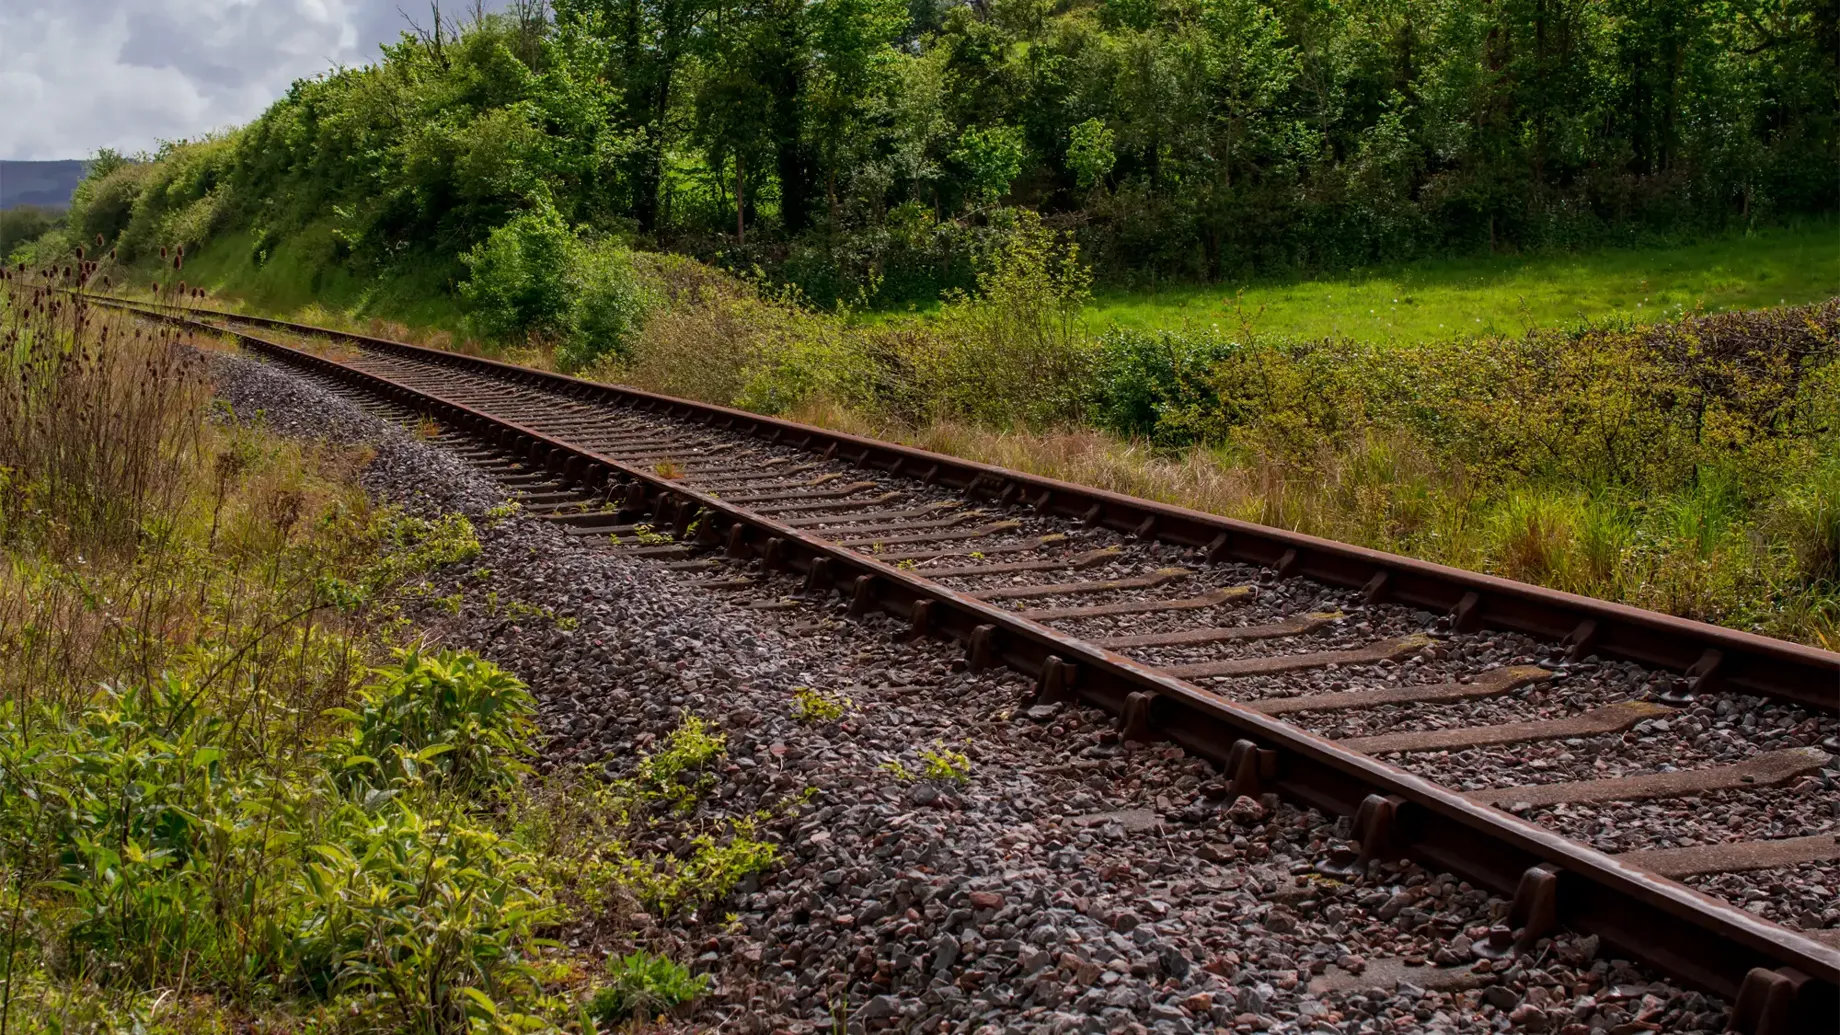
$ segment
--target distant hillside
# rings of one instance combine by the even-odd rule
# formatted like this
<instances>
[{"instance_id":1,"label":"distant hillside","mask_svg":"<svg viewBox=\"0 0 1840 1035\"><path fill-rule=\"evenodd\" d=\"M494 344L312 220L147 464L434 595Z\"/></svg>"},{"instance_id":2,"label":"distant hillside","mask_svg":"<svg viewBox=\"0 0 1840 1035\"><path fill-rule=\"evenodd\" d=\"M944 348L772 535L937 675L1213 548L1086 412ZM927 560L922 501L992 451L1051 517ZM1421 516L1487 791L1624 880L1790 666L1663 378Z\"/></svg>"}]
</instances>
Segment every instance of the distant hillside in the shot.
<instances>
[{"instance_id":1,"label":"distant hillside","mask_svg":"<svg viewBox=\"0 0 1840 1035\"><path fill-rule=\"evenodd\" d=\"M0 210L29 205L59 208L68 207L76 187L83 177L87 162L79 160L39 161L14 161L0 160Z\"/></svg>"}]
</instances>

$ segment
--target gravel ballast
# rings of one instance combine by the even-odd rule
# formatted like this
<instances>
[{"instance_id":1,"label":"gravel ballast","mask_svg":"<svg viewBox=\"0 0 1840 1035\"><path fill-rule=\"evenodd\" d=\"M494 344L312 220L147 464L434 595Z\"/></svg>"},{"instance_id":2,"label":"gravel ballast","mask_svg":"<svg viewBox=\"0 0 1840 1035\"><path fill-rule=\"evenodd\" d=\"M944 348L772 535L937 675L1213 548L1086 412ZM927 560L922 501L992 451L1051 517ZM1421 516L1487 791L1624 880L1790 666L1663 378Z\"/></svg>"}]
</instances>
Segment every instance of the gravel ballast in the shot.
<instances>
[{"instance_id":1,"label":"gravel ballast","mask_svg":"<svg viewBox=\"0 0 1840 1035\"><path fill-rule=\"evenodd\" d=\"M1028 682L1013 672L965 673L960 649L935 641L907 643L904 624L880 616L848 620L833 601L768 612L745 606L761 592L717 594L693 584L710 576L616 554L531 517L486 518L506 492L452 456L273 366L226 356L216 359L219 393L236 413L289 435L368 444L376 453L362 480L376 497L428 515L457 510L474 518L482 546L459 615L420 615L431 637L479 652L525 679L541 701L542 769L587 764L622 774L688 710L722 726L729 760L709 807L736 816L812 788L812 799L774 829L784 861L706 914L582 926L563 935L580 951L616 952L633 940L670 949L716 982L690 1022L722 1031L1104 1032L1523 1030L1560 1032L1721 1030L1725 1006L1600 952L1595 940L1564 935L1499 968L1471 952L1506 904L1491 894L1409 864L1379 864L1346 882L1318 876L1312 865L1348 834L1346 823L1266 797L1228 799L1216 768L1168 744L1120 743L1111 717L1090 708L1025 709ZM1345 602L1285 585L1235 616L1235 622ZM852 702L840 721L808 725L793 718L793 692L803 686ZM1756 910L1775 919L1808 915L1809 899L1790 873ZM920 779L926 750L963 752L971 764L965 781ZM1410 624L1390 617L1340 635L1298 637L1296 651L1368 639ZM1402 670L1411 682L1433 682L1470 651L1445 648ZM1533 648L1502 637L1478 651L1507 661ZM1325 690L1349 684L1350 672L1313 673ZM1831 868L1809 867L1809 879L1833 882ZM511 599L528 606L515 621L501 605Z\"/></svg>"}]
</instances>

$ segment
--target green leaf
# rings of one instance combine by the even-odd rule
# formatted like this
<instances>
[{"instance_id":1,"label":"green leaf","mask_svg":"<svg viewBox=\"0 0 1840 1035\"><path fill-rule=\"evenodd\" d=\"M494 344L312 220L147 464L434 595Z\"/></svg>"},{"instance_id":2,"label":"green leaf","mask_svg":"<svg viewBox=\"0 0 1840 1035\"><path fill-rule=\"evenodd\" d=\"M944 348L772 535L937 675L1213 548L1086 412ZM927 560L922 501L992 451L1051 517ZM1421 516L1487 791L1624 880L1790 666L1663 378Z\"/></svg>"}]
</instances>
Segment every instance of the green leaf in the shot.
<instances>
[{"instance_id":1,"label":"green leaf","mask_svg":"<svg viewBox=\"0 0 1840 1035\"><path fill-rule=\"evenodd\" d=\"M476 988L469 986L460 989L461 994L466 996L488 1015L494 1018L499 1017L499 1009L497 1004L488 996Z\"/></svg>"}]
</instances>

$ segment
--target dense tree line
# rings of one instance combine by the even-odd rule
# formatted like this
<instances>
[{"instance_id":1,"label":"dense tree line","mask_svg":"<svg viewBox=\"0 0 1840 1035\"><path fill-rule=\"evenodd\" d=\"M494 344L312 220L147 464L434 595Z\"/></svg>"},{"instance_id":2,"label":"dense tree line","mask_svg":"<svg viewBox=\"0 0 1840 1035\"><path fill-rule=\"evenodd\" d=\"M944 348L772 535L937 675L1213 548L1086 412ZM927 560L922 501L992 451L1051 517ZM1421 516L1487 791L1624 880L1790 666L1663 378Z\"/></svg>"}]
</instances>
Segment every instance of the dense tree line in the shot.
<instances>
[{"instance_id":1,"label":"dense tree line","mask_svg":"<svg viewBox=\"0 0 1840 1035\"><path fill-rule=\"evenodd\" d=\"M99 161L78 199L79 230L142 247L202 238L231 223L250 229L257 262L281 239L312 231L339 262L460 264L460 257L520 214L551 212L586 237L623 236L785 276L822 298L873 288L892 301L969 283L971 261L1025 206L1078 236L1102 279L1211 279L1279 269L1344 266L1452 251L1562 246L1719 227L1834 207L1840 7L1838 0L700 0L556 0L457 23L442 17L385 49L380 62L301 81L254 123L222 139L170 148L163 169Z\"/></svg>"}]
</instances>

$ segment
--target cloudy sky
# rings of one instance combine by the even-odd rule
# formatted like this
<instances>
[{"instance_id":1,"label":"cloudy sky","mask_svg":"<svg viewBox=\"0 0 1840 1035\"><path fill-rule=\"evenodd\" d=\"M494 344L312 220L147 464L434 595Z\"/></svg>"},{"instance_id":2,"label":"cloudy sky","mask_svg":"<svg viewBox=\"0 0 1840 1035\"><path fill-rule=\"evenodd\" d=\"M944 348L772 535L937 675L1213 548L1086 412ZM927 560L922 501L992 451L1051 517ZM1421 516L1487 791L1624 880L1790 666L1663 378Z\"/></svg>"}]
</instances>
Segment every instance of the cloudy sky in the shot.
<instances>
[{"instance_id":1,"label":"cloudy sky","mask_svg":"<svg viewBox=\"0 0 1840 1035\"><path fill-rule=\"evenodd\" d=\"M428 0L0 0L0 159L80 159L105 146L129 153L154 147L159 140L191 137L251 120L296 80L338 65L373 61L380 41L392 40L407 26L402 10L428 25ZM471 2L450 0L442 7L456 13Z\"/></svg>"}]
</instances>

